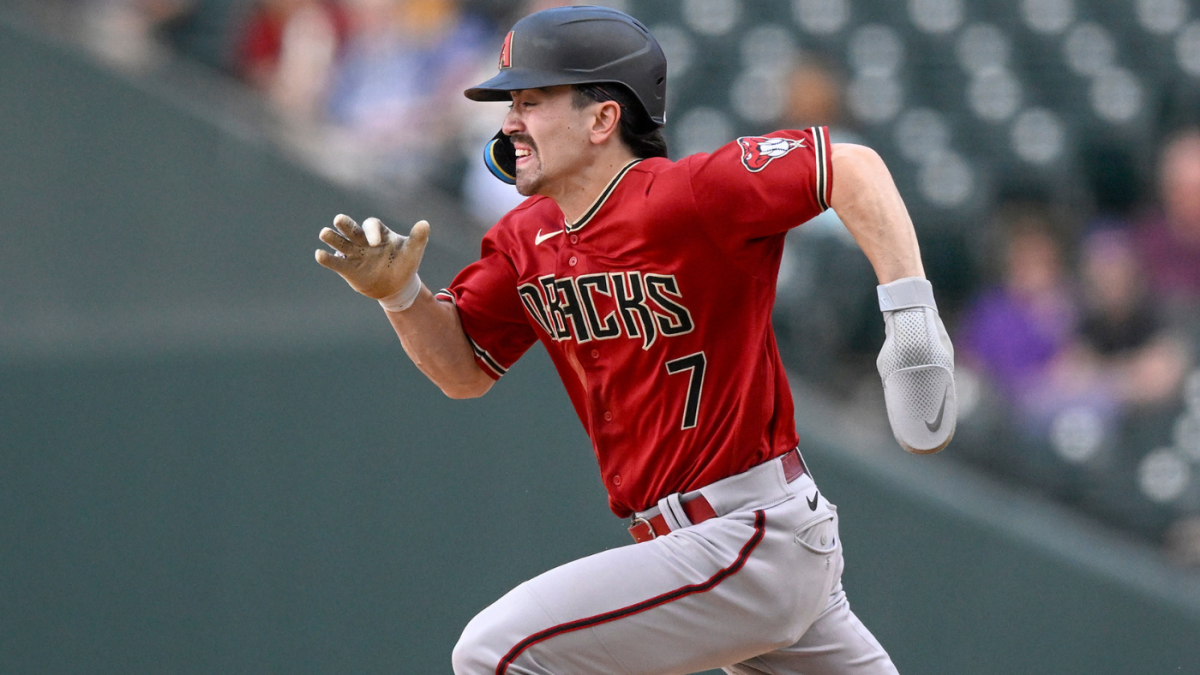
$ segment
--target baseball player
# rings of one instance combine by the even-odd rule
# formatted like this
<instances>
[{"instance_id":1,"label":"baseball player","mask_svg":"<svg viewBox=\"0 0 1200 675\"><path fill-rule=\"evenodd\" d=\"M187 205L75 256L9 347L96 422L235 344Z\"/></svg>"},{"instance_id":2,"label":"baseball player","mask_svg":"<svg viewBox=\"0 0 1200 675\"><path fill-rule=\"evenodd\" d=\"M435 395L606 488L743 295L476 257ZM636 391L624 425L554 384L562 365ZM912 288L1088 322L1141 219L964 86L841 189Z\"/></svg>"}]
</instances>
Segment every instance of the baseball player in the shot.
<instances>
[{"instance_id":1,"label":"baseball player","mask_svg":"<svg viewBox=\"0 0 1200 675\"><path fill-rule=\"evenodd\" d=\"M511 100L501 132L485 151L490 168L529 198L499 221L484 238L480 257L435 296L416 276L430 226L418 221L407 238L368 218L361 227L344 215L319 235L334 251L318 250L317 260L383 306L408 355L451 398L481 396L537 341L547 348L591 441L613 512L629 519L634 543L566 564L525 582L479 613L465 629L451 659L456 675L644 675L694 672L720 667L737 674L895 673L888 655L850 610L840 580L843 564L836 509L814 482L799 453L792 400L769 320L786 230L835 207L876 270L887 336L879 361L889 419L898 442L911 453L937 452L951 440L956 418L952 351L923 270L913 226L884 164L864 147L830 144L824 127L741 138L713 152L670 162L660 131L665 121L665 57L646 27L623 13L600 7L567 7L540 11L519 21L502 44L499 75L465 92L471 100Z\"/></svg>"}]
</instances>

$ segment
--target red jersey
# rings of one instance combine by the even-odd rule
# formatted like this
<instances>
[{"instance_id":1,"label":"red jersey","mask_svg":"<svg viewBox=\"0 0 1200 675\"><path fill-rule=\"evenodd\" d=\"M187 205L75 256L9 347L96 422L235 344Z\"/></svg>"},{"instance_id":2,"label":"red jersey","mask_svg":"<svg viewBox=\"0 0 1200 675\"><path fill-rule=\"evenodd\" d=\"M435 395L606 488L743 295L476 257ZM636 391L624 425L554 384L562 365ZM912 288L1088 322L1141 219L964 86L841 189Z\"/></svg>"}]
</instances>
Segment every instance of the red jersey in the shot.
<instances>
[{"instance_id":1,"label":"red jersey","mask_svg":"<svg viewBox=\"0 0 1200 675\"><path fill-rule=\"evenodd\" d=\"M439 296L454 300L479 366L496 380L538 339L546 347L592 442L613 512L622 517L650 507L667 494L697 489L782 454L797 445L792 398L770 322L785 232L827 209L833 180L827 129L818 127L739 139L710 154L693 155L675 163L661 157L636 161L621 169L578 223L569 224L553 199L533 196L500 220L484 238L480 260L465 268Z\"/></svg>"}]
</instances>

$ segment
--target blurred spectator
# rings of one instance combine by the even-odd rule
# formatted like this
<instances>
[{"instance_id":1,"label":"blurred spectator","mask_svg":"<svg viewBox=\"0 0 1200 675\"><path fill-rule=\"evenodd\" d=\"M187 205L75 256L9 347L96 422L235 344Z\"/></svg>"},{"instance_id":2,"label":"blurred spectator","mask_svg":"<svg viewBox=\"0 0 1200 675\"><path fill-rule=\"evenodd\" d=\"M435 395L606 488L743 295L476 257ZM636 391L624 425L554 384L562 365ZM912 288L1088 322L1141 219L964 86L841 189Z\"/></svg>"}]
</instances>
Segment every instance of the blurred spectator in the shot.
<instances>
[{"instance_id":1,"label":"blurred spectator","mask_svg":"<svg viewBox=\"0 0 1200 675\"><path fill-rule=\"evenodd\" d=\"M806 58L789 73L785 113L786 126L790 128L804 128L820 125L829 126L832 134L836 130L841 132L842 116L842 86L832 71L819 62Z\"/></svg>"},{"instance_id":2,"label":"blurred spectator","mask_svg":"<svg viewBox=\"0 0 1200 675\"><path fill-rule=\"evenodd\" d=\"M1049 218L1042 212L1022 212L1008 225L1002 282L983 292L962 318L956 344L960 369L982 373L1009 405L1016 436L995 451L978 450L979 460L1021 477L1127 525L1150 528L1153 508L1115 510L1108 495L1129 473L1113 468L1129 464L1163 441L1162 416L1173 414L1190 359L1186 343L1168 330L1157 302L1146 286L1133 236L1127 229L1104 227L1089 233L1080 244L1079 281L1073 283Z\"/></svg>"},{"instance_id":3,"label":"blurred spectator","mask_svg":"<svg viewBox=\"0 0 1200 675\"><path fill-rule=\"evenodd\" d=\"M1041 434L1055 411L1043 407L1056 389L1086 390L1086 382L1073 381L1080 372L1075 368L1056 369L1062 359L1068 358L1078 316L1061 249L1047 216L1039 211L1023 211L1012 217L1007 228L1007 240L1003 252L1003 269L1001 282L985 290L971 304L961 322L956 344L959 364L982 372L1014 407L1027 429Z\"/></svg>"},{"instance_id":4,"label":"blurred spectator","mask_svg":"<svg viewBox=\"0 0 1200 675\"><path fill-rule=\"evenodd\" d=\"M1082 248L1081 272L1084 312L1079 332L1079 360L1094 363L1103 373L1102 379L1121 403L1128 406L1146 406L1174 402L1188 367L1188 350L1185 343L1167 332L1160 306L1144 286L1144 274L1130 235L1125 230L1103 229L1092 233L1085 238Z\"/></svg>"},{"instance_id":5,"label":"blurred spectator","mask_svg":"<svg viewBox=\"0 0 1200 675\"><path fill-rule=\"evenodd\" d=\"M138 69L154 65L166 57L157 35L159 30L186 19L195 8L196 0L92 0L85 5L85 32L91 44L101 56L118 65Z\"/></svg>"},{"instance_id":6,"label":"blurred spectator","mask_svg":"<svg viewBox=\"0 0 1200 675\"><path fill-rule=\"evenodd\" d=\"M1176 314L1194 314L1200 303L1200 129L1188 129L1174 136L1166 145L1160 158L1159 175L1161 210L1142 222L1138 232L1139 245L1152 290L1162 296Z\"/></svg>"},{"instance_id":7,"label":"blurred spectator","mask_svg":"<svg viewBox=\"0 0 1200 675\"><path fill-rule=\"evenodd\" d=\"M481 20L465 14L454 0L351 0L348 5L352 33L345 57L336 74L328 105L331 118L365 154L375 173L395 178L411 177L432 170L449 159L448 151L456 162L459 155L449 145L461 127L458 102L474 74L489 33Z\"/></svg>"},{"instance_id":8,"label":"blurred spectator","mask_svg":"<svg viewBox=\"0 0 1200 675\"><path fill-rule=\"evenodd\" d=\"M236 67L239 76L266 94L282 113L293 119L315 120L326 93L336 58L347 36L347 24L345 14L339 5L329 0L261 0L245 25L237 48Z\"/></svg>"}]
</instances>

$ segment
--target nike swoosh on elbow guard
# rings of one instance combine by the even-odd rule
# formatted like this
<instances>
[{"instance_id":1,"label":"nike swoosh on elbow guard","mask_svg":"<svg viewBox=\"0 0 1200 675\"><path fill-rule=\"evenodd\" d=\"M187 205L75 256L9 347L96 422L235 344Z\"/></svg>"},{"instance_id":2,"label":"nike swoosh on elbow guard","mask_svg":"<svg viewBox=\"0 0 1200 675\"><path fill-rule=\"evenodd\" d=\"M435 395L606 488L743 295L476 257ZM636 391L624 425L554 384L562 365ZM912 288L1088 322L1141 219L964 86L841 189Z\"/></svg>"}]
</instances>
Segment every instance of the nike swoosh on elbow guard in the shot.
<instances>
[{"instance_id":1,"label":"nike swoosh on elbow guard","mask_svg":"<svg viewBox=\"0 0 1200 675\"><path fill-rule=\"evenodd\" d=\"M938 431L942 425L946 404L948 397L948 387L944 392L941 406L935 419L931 422L925 420L925 424L929 432L934 433Z\"/></svg>"}]
</instances>

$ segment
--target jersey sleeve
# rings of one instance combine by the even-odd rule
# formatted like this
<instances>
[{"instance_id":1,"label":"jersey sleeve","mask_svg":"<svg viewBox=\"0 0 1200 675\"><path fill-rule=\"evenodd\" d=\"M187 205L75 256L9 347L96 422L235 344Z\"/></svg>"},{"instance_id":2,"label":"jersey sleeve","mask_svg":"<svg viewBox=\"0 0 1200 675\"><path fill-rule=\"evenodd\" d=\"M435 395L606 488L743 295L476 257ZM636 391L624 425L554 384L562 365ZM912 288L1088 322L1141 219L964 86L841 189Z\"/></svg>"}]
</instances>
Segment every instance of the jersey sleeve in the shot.
<instances>
[{"instance_id":1,"label":"jersey sleeve","mask_svg":"<svg viewBox=\"0 0 1200 675\"><path fill-rule=\"evenodd\" d=\"M456 305L464 331L474 351L475 360L483 371L496 381L518 360L537 338L528 321L517 291L517 272L511 259L502 251L494 228L485 238L482 247L480 260L468 266L457 275L450 286L437 294L438 298L452 300Z\"/></svg>"},{"instance_id":2,"label":"jersey sleeve","mask_svg":"<svg viewBox=\"0 0 1200 675\"><path fill-rule=\"evenodd\" d=\"M717 236L747 240L778 234L803 223L829 208L833 180L828 131L825 127L814 127L804 130L787 130L756 137L741 137L710 154L691 157L690 176L692 189L699 212Z\"/></svg>"}]
</instances>

